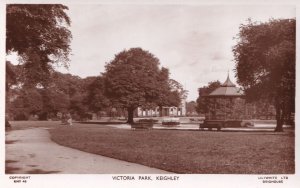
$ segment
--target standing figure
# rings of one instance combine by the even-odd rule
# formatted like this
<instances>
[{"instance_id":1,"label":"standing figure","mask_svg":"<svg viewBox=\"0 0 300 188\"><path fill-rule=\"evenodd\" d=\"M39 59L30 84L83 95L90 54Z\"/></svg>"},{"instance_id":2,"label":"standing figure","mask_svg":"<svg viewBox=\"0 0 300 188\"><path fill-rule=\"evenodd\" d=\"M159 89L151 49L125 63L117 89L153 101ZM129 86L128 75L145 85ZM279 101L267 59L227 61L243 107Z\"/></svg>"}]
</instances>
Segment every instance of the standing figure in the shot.
<instances>
[{"instance_id":1,"label":"standing figure","mask_svg":"<svg viewBox=\"0 0 300 188\"><path fill-rule=\"evenodd\" d=\"M70 113L69 112L66 116L67 122L67 124L72 126L72 118Z\"/></svg>"},{"instance_id":2,"label":"standing figure","mask_svg":"<svg viewBox=\"0 0 300 188\"><path fill-rule=\"evenodd\" d=\"M65 113L62 113L61 120L61 124L63 125L67 124L67 120L66 115Z\"/></svg>"}]
</instances>

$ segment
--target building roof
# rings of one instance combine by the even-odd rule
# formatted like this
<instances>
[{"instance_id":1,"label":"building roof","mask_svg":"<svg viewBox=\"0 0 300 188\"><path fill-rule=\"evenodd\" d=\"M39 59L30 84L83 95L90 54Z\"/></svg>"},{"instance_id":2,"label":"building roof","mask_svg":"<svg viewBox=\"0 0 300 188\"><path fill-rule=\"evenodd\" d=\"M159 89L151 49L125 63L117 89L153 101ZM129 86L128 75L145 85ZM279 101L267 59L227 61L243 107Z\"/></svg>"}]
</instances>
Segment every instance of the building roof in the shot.
<instances>
[{"instance_id":1,"label":"building roof","mask_svg":"<svg viewBox=\"0 0 300 188\"><path fill-rule=\"evenodd\" d=\"M229 73L228 76L226 80L222 85L222 87L236 87L236 85L232 83L229 77Z\"/></svg>"},{"instance_id":2,"label":"building roof","mask_svg":"<svg viewBox=\"0 0 300 188\"><path fill-rule=\"evenodd\" d=\"M226 80L221 86L222 87L220 87L216 89L207 96L242 96L244 95L241 89L236 87L236 85L232 83L232 82L229 77L229 73L228 76Z\"/></svg>"}]
</instances>

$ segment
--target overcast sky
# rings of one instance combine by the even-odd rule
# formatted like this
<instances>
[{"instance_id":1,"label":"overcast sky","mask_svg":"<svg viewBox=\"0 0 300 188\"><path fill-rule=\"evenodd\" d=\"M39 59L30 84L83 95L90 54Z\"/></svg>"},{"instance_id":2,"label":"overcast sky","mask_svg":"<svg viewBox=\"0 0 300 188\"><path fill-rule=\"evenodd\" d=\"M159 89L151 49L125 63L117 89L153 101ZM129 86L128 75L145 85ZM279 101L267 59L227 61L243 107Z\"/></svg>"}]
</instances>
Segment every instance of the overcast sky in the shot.
<instances>
[{"instance_id":1,"label":"overcast sky","mask_svg":"<svg viewBox=\"0 0 300 188\"><path fill-rule=\"evenodd\" d=\"M232 81L236 83L233 70L234 66L232 48L236 42L233 38L238 34L240 24L245 23L249 17L254 21L266 21L272 18L295 18L295 6L261 6L205 5L88 5L81 4L77 5L68 4L69 9L68 14L72 20L71 31L73 36L73 40L71 45L72 53L69 71L62 71L83 77L99 75L103 72L105 63L111 61L118 52L134 47L140 47L151 52L160 60L161 66L169 68L171 74L170 77L178 81L189 91L188 100L195 100L198 96L197 89L211 81L220 80L222 83L226 79L228 69Z\"/></svg>"}]
</instances>

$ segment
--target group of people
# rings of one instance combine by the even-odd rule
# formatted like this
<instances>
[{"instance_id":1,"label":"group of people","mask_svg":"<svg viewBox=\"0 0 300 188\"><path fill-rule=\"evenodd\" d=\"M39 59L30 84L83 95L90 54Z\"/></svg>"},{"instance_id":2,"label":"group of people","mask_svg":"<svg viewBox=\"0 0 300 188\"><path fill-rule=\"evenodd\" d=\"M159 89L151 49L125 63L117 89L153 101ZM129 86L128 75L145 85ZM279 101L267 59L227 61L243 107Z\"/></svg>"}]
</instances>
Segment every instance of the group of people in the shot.
<instances>
[{"instance_id":1,"label":"group of people","mask_svg":"<svg viewBox=\"0 0 300 188\"><path fill-rule=\"evenodd\" d=\"M72 126L73 125L72 122L72 118L70 113L62 113L57 115L60 117L62 125L63 124L64 125L68 125Z\"/></svg>"}]
</instances>

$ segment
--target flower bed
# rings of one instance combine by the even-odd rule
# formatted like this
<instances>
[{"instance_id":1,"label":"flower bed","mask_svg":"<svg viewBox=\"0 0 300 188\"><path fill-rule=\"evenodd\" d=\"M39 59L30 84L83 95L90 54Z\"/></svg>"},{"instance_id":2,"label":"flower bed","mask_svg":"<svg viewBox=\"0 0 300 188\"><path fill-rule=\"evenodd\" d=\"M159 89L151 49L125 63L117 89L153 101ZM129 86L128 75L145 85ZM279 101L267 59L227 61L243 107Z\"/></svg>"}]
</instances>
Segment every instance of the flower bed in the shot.
<instances>
[{"instance_id":1,"label":"flower bed","mask_svg":"<svg viewBox=\"0 0 300 188\"><path fill-rule=\"evenodd\" d=\"M140 119L136 122L141 123L156 123L159 121L155 119Z\"/></svg>"},{"instance_id":2,"label":"flower bed","mask_svg":"<svg viewBox=\"0 0 300 188\"><path fill-rule=\"evenodd\" d=\"M164 118L162 121L162 125L165 126L169 126L167 127L174 126L180 125L180 123L179 118Z\"/></svg>"},{"instance_id":3,"label":"flower bed","mask_svg":"<svg viewBox=\"0 0 300 188\"><path fill-rule=\"evenodd\" d=\"M152 129L153 127L153 123L137 123L139 122L131 124L131 128L136 129Z\"/></svg>"}]
</instances>

